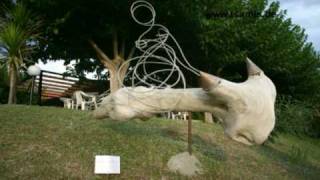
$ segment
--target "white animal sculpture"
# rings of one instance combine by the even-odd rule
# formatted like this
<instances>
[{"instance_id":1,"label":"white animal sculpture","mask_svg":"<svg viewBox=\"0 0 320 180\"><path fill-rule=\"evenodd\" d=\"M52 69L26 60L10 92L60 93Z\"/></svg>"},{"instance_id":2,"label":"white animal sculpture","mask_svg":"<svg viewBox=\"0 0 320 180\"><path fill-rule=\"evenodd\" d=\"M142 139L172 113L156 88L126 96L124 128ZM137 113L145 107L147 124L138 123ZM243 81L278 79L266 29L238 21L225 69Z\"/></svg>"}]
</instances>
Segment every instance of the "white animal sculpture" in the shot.
<instances>
[{"instance_id":1,"label":"white animal sculpture","mask_svg":"<svg viewBox=\"0 0 320 180\"><path fill-rule=\"evenodd\" d=\"M128 120L134 118L144 118L149 117L158 112L172 111L210 112L222 122L225 132L231 139L248 145L257 144L261 144L266 140L273 129L275 124L275 114L274 107L276 95L276 90L273 83L264 73L264 72L251 61L247 58L248 79L242 83L236 83L202 72L200 74L201 88L179 89L165 88L167 89L155 89L143 87L127 88L123 88L108 96L103 99L100 107L94 113L94 117L99 118L108 117L115 120Z\"/></svg>"}]
</instances>

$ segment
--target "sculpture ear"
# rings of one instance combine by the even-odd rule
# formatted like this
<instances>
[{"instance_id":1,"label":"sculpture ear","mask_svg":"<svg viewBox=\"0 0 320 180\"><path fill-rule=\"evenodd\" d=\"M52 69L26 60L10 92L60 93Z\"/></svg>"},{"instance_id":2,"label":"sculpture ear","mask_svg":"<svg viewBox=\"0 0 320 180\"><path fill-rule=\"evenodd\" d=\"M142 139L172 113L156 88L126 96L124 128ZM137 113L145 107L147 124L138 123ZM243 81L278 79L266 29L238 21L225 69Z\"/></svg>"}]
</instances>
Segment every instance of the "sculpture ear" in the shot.
<instances>
[{"instance_id":1,"label":"sculpture ear","mask_svg":"<svg viewBox=\"0 0 320 180\"><path fill-rule=\"evenodd\" d=\"M200 74L200 87L202 87L205 91L209 91L212 88L218 85L221 81L219 77L206 73L201 71Z\"/></svg>"},{"instance_id":2,"label":"sculpture ear","mask_svg":"<svg viewBox=\"0 0 320 180\"><path fill-rule=\"evenodd\" d=\"M246 60L247 70L248 76L252 76L259 75L263 72L259 67L248 58Z\"/></svg>"}]
</instances>

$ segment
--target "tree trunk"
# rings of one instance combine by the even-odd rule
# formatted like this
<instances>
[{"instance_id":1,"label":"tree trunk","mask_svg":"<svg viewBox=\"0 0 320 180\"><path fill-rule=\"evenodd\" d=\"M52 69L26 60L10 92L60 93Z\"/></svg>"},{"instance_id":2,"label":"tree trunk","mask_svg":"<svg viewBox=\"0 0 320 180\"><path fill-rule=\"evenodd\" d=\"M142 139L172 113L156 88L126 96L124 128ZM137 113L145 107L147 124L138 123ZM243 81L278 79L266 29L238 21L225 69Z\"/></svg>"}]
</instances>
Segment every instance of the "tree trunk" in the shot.
<instances>
[{"instance_id":1,"label":"tree trunk","mask_svg":"<svg viewBox=\"0 0 320 180\"><path fill-rule=\"evenodd\" d=\"M113 55L114 53L114 58L112 59L109 58L97 45L94 41L90 40L89 41L89 42L95 51L96 51L98 58L105 67L109 71L110 77L110 92L112 93L120 89L125 77L127 71L129 67L129 63L126 63L125 54L125 45L123 41L122 45L121 52L119 55L118 46L118 42L116 34L114 37L113 44L114 50ZM128 56L127 55L127 59L129 59L133 56L134 52L134 48L132 48ZM121 69L119 68L122 67Z\"/></svg>"},{"instance_id":2,"label":"tree trunk","mask_svg":"<svg viewBox=\"0 0 320 180\"><path fill-rule=\"evenodd\" d=\"M9 67L10 83L10 87L8 100L8 104L16 104L16 87L17 77L17 73L14 67L12 66Z\"/></svg>"},{"instance_id":3,"label":"tree trunk","mask_svg":"<svg viewBox=\"0 0 320 180\"><path fill-rule=\"evenodd\" d=\"M204 119L205 123L213 123L213 117L212 113L208 112L205 112L204 115L205 115Z\"/></svg>"},{"instance_id":4,"label":"tree trunk","mask_svg":"<svg viewBox=\"0 0 320 180\"><path fill-rule=\"evenodd\" d=\"M119 89L120 87L120 82L119 82L116 74L118 73L114 72L113 72L109 70L110 76L110 92L112 93Z\"/></svg>"},{"instance_id":5,"label":"tree trunk","mask_svg":"<svg viewBox=\"0 0 320 180\"><path fill-rule=\"evenodd\" d=\"M109 69L110 77L110 92L112 93L116 91L121 88L121 83L122 85L124 77L123 75L118 73L118 68L116 69Z\"/></svg>"}]
</instances>

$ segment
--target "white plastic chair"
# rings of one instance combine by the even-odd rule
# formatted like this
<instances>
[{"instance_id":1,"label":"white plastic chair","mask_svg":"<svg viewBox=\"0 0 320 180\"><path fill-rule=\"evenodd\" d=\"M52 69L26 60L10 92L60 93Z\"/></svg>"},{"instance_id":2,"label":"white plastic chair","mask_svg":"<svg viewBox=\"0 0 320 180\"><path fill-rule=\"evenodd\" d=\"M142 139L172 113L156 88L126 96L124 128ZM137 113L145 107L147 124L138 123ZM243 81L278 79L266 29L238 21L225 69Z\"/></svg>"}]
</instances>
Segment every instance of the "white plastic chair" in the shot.
<instances>
[{"instance_id":1,"label":"white plastic chair","mask_svg":"<svg viewBox=\"0 0 320 180\"><path fill-rule=\"evenodd\" d=\"M188 112L168 112L168 118L171 119L169 118L173 119L182 120L187 120L188 114Z\"/></svg>"},{"instance_id":2,"label":"white plastic chair","mask_svg":"<svg viewBox=\"0 0 320 180\"><path fill-rule=\"evenodd\" d=\"M60 99L64 104L64 108L71 109L73 109L73 100L69 98L67 98L61 97Z\"/></svg>"},{"instance_id":3,"label":"white plastic chair","mask_svg":"<svg viewBox=\"0 0 320 180\"><path fill-rule=\"evenodd\" d=\"M94 95L90 95L85 93L82 91L76 91L73 93L74 107L76 109L81 108L81 110L88 110L92 108L97 108L96 97Z\"/></svg>"}]
</instances>

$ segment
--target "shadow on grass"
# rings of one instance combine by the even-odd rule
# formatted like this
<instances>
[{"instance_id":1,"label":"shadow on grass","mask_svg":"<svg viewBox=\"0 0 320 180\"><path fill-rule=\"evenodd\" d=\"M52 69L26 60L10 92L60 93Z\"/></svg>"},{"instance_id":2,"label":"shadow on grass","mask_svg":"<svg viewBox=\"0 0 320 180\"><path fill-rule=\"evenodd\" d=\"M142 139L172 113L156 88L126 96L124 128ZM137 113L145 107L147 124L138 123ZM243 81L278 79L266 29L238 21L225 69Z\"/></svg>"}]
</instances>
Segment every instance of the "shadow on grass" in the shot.
<instances>
[{"instance_id":1,"label":"shadow on grass","mask_svg":"<svg viewBox=\"0 0 320 180\"><path fill-rule=\"evenodd\" d=\"M132 121L133 122L114 122L108 123L107 127L122 134L129 136L148 136L152 137L157 136L175 141L187 143L187 134L180 130L184 129L169 125L166 127L155 127L145 126L141 123ZM215 144L206 141L195 133L192 137L193 141L192 148L198 152L209 158L219 161L226 161L227 159L226 155L222 148Z\"/></svg>"},{"instance_id":2,"label":"shadow on grass","mask_svg":"<svg viewBox=\"0 0 320 180\"><path fill-rule=\"evenodd\" d=\"M216 144L211 142L207 141L197 134L193 134L192 137L192 148L203 155L218 161L224 161L227 159L224 150ZM175 140L178 141L183 141L187 143L187 133L184 133L178 130L173 126L168 126L170 127L164 128L162 130L162 135Z\"/></svg>"},{"instance_id":3,"label":"shadow on grass","mask_svg":"<svg viewBox=\"0 0 320 180\"><path fill-rule=\"evenodd\" d=\"M271 158L272 160L277 162L291 174L297 175L298 176L302 178L304 178L308 177L308 179L318 179L320 176L320 167L315 166L309 162L307 158L307 154L297 154L295 149L292 149L287 153L282 152L274 148L269 145L265 145L257 148L260 153L268 158Z\"/></svg>"},{"instance_id":4,"label":"shadow on grass","mask_svg":"<svg viewBox=\"0 0 320 180\"><path fill-rule=\"evenodd\" d=\"M193 135L192 139L193 141L193 148L200 152L204 155L215 160L220 161L226 161L227 159L227 157L223 149L217 145L213 143L205 141L201 137L197 135Z\"/></svg>"},{"instance_id":5,"label":"shadow on grass","mask_svg":"<svg viewBox=\"0 0 320 180\"><path fill-rule=\"evenodd\" d=\"M105 125L107 129L108 128L109 128L117 132L127 136L138 136L161 135L161 129L153 127L148 126L144 126L143 123L138 123L134 121L120 122L114 121L110 121Z\"/></svg>"}]
</instances>

